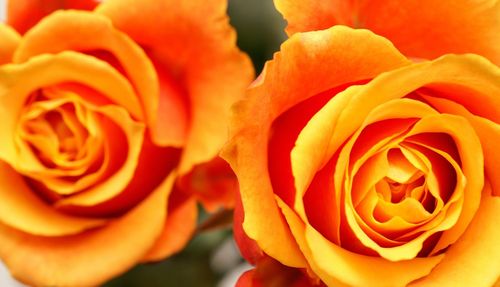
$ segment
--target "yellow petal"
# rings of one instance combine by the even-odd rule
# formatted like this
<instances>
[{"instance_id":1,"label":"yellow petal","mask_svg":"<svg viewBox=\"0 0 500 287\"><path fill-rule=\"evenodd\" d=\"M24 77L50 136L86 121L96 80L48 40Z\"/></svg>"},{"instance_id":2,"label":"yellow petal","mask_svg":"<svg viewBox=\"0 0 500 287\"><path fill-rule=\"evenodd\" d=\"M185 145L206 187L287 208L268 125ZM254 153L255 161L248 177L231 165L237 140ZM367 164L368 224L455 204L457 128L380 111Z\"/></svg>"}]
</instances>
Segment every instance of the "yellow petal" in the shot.
<instances>
[{"instance_id":1,"label":"yellow petal","mask_svg":"<svg viewBox=\"0 0 500 287\"><path fill-rule=\"evenodd\" d=\"M7 64L12 62L13 55L18 46L21 39L20 35L13 29L5 24L0 23L0 37L2 41L0 45L0 64Z\"/></svg>"},{"instance_id":2,"label":"yellow petal","mask_svg":"<svg viewBox=\"0 0 500 287\"><path fill-rule=\"evenodd\" d=\"M173 172L158 188L141 203L122 217L113 221L104 227L77 235L53 238L34 236L0 225L0 256L14 277L26 284L40 286L92 286L99 285L132 267L148 252L162 232L165 223L167 199L175 179L175 175Z\"/></svg>"},{"instance_id":3,"label":"yellow petal","mask_svg":"<svg viewBox=\"0 0 500 287\"><path fill-rule=\"evenodd\" d=\"M0 161L0 199L0 222L11 227L33 235L48 236L58 236L76 234L88 229L94 228L105 224L107 220L73 217L59 212L39 198L27 184L20 175L4 162Z\"/></svg>"}]
</instances>

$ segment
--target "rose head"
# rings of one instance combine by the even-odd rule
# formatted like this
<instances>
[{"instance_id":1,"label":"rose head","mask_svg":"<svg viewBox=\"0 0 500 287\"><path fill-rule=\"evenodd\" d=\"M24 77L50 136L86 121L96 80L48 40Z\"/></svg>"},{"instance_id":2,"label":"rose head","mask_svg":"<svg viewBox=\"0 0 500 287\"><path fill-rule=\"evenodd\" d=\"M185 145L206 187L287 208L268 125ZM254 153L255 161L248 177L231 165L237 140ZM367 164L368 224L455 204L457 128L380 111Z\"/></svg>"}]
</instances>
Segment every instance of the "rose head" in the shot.
<instances>
[{"instance_id":1,"label":"rose head","mask_svg":"<svg viewBox=\"0 0 500 287\"><path fill-rule=\"evenodd\" d=\"M329 286L425 286L431 283L437 286L492 286L500 274L500 232L497 226L497 211L500 207L499 153L496 146L500 139L500 68L478 55L446 55L435 60L412 62L404 56L386 39L366 30L354 30L341 25L326 30L296 34L287 40L250 89L247 98L235 106L231 139L223 154L237 174L240 184L243 213L236 211L236 220L244 219L242 232L236 231L242 251L253 262L270 257L289 267L300 268L311 278L311 284L322 282Z\"/></svg>"},{"instance_id":2,"label":"rose head","mask_svg":"<svg viewBox=\"0 0 500 287\"><path fill-rule=\"evenodd\" d=\"M228 24L225 0L201 5L192 1L122 1L107 0L92 11L62 10L46 16L47 12L62 8L95 8L94 1L17 1L9 1L8 22L25 35L21 36L7 25L0 25L2 40L0 52L0 131L0 257L18 280L34 285L51 286L57 285L86 286L99 284L140 262L162 259L181 249L190 237L195 227L197 210L195 199L200 199L209 208L232 204L229 195L213 196L212 183L198 173L216 174L227 171L217 155L226 138L226 119L230 105L241 96L252 77L251 61L235 47L235 33Z\"/></svg>"}]
</instances>

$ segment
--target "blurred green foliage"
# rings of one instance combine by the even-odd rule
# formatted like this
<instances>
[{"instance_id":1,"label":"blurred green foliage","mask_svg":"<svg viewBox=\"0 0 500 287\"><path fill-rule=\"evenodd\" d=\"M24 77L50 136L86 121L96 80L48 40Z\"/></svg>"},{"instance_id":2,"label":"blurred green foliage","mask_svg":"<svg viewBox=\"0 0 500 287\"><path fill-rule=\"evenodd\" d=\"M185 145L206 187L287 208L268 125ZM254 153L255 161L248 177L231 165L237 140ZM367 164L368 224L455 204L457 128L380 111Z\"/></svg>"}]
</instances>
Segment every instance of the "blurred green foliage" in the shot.
<instances>
[{"instance_id":1,"label":"blurred green foliage","mask_svg":"<svg viewBox=\"0 0 500 287\"><path fill-rule=\"evenodd\" d=\"M107 287L163 287L167 286L178 287L215 287L224 274L219 274L210 268L210 257L218 246L226 239L232 235L231 230L222 230L206 232L195 237L182 252L162 262L149 264L141 264L124 274L103 285ZM286 37L284 31L285 23L280 14L275 10L272 0L229 0L228 12L231 23L238 32L238 46L250 56L254 64L258 76L266 60L271 59L274 52L279 50L279 46ZM201 213L200 221L205 218L207 214Z\"/></svg>"},{"instance_id":2,"label":"blurred green foliage","mask_svg":"<svg viewBox=\"0 0 500 287\"><path fill-rule=\"evenodd\" d=\"M284 31L286 24L281 15L276 10L272 0L229 0L229 6L228 13L230 17L231 24L236 28L238 35L238 46L251 57L258 76L266 60L271 59L274 52L278 51L281 43L286 39L286 35Z\"/></svg>"},{"instance_id":3,"label":"blurred green foliage","mask_svg":"<svg viewBox=\"0 0 500 287\"><path fill-rule=\"evenodd\" d=\"M163 287L167 286L178 287L214 287L221 278L223 274L218 274L211 269L210 264L210 257L217 246L219 246L227 237L231 236L230 230L220 230L205 233L198 236L193 239L184 251L168 259L158 263L142 264L137 266L123 275L112 280L103 286L110 287Z\"/></svg>"}]
</instances>

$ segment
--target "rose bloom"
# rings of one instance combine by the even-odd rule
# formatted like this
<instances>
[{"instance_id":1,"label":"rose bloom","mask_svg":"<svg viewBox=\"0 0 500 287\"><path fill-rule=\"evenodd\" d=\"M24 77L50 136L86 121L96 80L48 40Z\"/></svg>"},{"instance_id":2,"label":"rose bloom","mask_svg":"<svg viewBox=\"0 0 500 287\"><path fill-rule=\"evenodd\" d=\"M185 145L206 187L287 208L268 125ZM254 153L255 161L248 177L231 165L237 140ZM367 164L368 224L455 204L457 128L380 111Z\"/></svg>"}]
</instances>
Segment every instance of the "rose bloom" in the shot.
<instances>
[{"instance_id":1,"label":"rose bloom","mask_svg":"<svg viewBox=\"0 0 500 287\"><path fill-rule=\"evenodd\" d=\"M0 258L16 278L30 285L51 286L83 286L98 285L138 263L162 259L181 249L194 232L197 212L196 201L200 200L209 209L232 205L234 186L224 180L230 170L217 156L227 136L227 119L230 105L243 94L253 75L251 62L235 45L235 31L229 26L226 14L226 1L108 0L99 5L92 1L50 1L12 0L8 4L7 25L0 25L0 126ZM85 9L94 11L72 10L52 11L65 8Z\"/></svg>"},{"instance_id":2,"label":"rose bloom","mask_svg":"<svg viewBox=\"0 0 500 287\"><path fill-rule=\"evenodd\" d=\"M246 98L235 106L230 141L222 153L237 174L240 184L242 206L235 211L235 232L242 254L258 268L243 275L237 286L306 286L310 285L351 286L492 286L500 275L500 232L497 212L500 208L500 154L497 146L500 141L500 68L478 55L446 55L433 60L412 61L398 51L390 41L367 30L356 30L343 26L335 26L326 30L294 34L282 47L249 90Z\"/></svg>"}]
</instances>

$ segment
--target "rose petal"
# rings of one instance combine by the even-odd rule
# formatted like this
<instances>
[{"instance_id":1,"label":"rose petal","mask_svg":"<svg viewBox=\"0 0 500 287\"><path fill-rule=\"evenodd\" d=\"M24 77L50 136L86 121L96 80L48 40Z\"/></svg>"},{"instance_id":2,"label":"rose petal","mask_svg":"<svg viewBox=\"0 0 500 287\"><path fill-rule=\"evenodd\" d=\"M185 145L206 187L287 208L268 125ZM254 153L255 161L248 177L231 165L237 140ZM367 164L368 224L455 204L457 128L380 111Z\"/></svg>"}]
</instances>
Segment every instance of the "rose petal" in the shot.
<instances>
[{"instance_id":1,"label":"rose petal","mask_svg":"<svg viewBox=\"0 0 500 287\"><path fill-rule=\"evenodd\" d=\"M495 174L500 168L500 152L497 146L498 141L500 137L500 125L490 120L474 115L464 107L455 102L446 99L426 96L425 99L434 105L442 112L460 115L467 119L471 123L480 139L483 150L486 176L490 182L492 187L492 194L496 196L500 196L500 178Z\"/></svg>"},{"instance_id":2,"label":"rose petal","mask_svg":"<svg viewBox=\"0 0 500 287\"><path fill-rule=\"evenodd\" d=\"M235 205L235 201L236 193L239 192L237 179L234 173L227 163L218 156L209 162L195 166L192 171L179 179L180 188L184 191L193 194L203 206L206 211L210 212L214 212L221 208L226 209L233 209Z\"/></svg>"},{"instance_id":3,"label":"rose petal","mask_svg":"<svg viewBox=\"0 0 500 287\"><path fill-rule=\"evenodd\" d=\"M171 174L149 197L123 217L110 223L105 227L77 235L55 238L48 238L29 235L7 227L0 224L0 256L14 276L21 281L30 285L53 286L91 286L99 284L119 274L135 265L153 245L162 232L165 223L167 198L174 182L175 174Z\"/></svg>"},{"instance_id":4,"label":"rose petal","mask_svg":"<svg viewBox=\"0 0 500 287\"><path fill-rule=\"evenodd\" d=\"M4 224L16 229L33 235L48 236L58 236L76 234L88 229L94 228L106 224L105 220L75 217L66 215L58 212L48 205L40 198L36 196L20 175L4 162L0 161L0 199L0 221Z\"/></svg>"},{"instance_id":5,"label":"rose petal","mask_svg":"<svg viewBox=\"0 0 500 287\"><path fill-rule=\"evenodd\" d=\"M318 265L327 275L353 286L403 286L416 279L426 276L442 259L444 255L424 258L417 258L410 260L392 262L379 257L366 256L350 252L328 241L319 233L309 226L306 230L306 239L311 249L312 258Z\"/></svg>"},{"instance_id":6,"label":"rose petal","mask_svg":"<svg viewBox=\"0 0 500 287\"><path fill-rule=\"evenodd\" d=\"M434 266L440 262L443 256L438 256L426 258L420 258L406 261L396 262L391 262L379 257L374 257L356 254L341 248L326 239L312 227L308 225L304 225L297 215L289 207L278 200L281 210L289 223L291 229L314 272L329 286L403 286L411 281L426 275L431 271Z\"/></svg>"},{"instance_id":7,"label":"rose petal","mask_svg":"<svg viewBox=\"0 0 500 287\"><path fill-rule=\"evenodd\" d=\"M236 195L236 202L233 217L233 230L234 238L242 256L246 260L252 264L256 264L261 259L266 256L258 245L255 241L248 237L243 229L243 225L245 214L241 200L241 196L238 192Z\"/></svg>"},{"instance_id":8,"label":"rose petal","mask_svg":"<svg viewBox=\"0 0 500 287\"><path fill-rule=\"evenodd\" d=\"M498 65L500 61L500 45L498 45L498 32L500 28L500 3L496 1L475 1L463 0L455 1L411 0L402 2L392 1L357 1L327 0L320 3L296 0L275 0L275 5L288 22L287 32L291 34L300 32L324 29L336 25L346 25L356 28L365 28L389 39L407 56L432 59L448 53L475 53L486 57Z\"/></svg>"},{"instance_id":9,"label":"rose petal","mask_svg":"<svg viewBox=\"0 0 500 287\"><path fill-rule=\"evenodd\" d=\"M193 236L195 230L198 211L195 198L183 198L183 196L176 196L175 191L170 197L169 202L168 213L166 223L162 232L155 244L142 259L143 262L158 261L163 259L181 250Z\"/></svg>"},{"instance_id":10,"label":"rose petal","mask_svg":"<svg viewBox=\"0 0 500 287\"><path fill-rule=\"evenodd\" d=\"M444 258L439 265L436 266L428 276L409 285L413 287L420 286L491 286L497 281L500 276L500 261L496 260L500 257L500 230L497 225L498 219L498 211L500 207L500 198L491 196L491 187L487 184L481 200L481 204L473 220L465 232L456 243L451 246L446 252Z\"/></svg>"},{"instance_id":11,"label":"rose petal","mask_svg":"<svg viewBox=\"0 0 500 287\"><path fill-rule=\"evenodd\" d=\"M96 11L109 17L117 28L125 32L145 48L150 56L179 82L187 93L190 104L190 130L180 166L180 174L188 173L194 165L208 161L217 155L227 138L227 122L229 115L229 107L244 94L245 89L253 78L253 72L248 57L239 51L235 44L236 36L234 31L228 24L226 13L227 1L223 0L202 4L188 1L160 0L128 1L109 0L102 3Z\"/></svg>"},{"instance_id":12,"label":"rose petal","mask_svg":"<svg viewBox=\"0 0 500 287\"><path fill-rule=\"evenodd\" d=\"M0 64L7 64L12 62L13 55L19 44L21 40L20 35L13 29L7 25L0 23L0 36L2 40L0 47Z\"/></svg>"},{"instance_id":13,"label":"rose petal","mask_svg":"<svg viewBox=\"0 0 500 287\"><path fill-rule=\"evenodd\" d=\"M99 0L24 0L16 0L14 1L7 1L7 23L18 31L23 34L33 26L40 20L47 15L59 9L68 9L91 10L95 8L99 4Z\"/></svg>"},{"instance_id":14,"label":"rose petal","mask_svg":"<svg viewBox=\"0 0 500 287\"><path fill-rule=\"evenodd\" d=\"M286 267L273 259L268 257L259 261L255 269L249 270L241 275L235 286L238 287L262 287L266 286L281 287L324 287L324 285L319 282L313 282L302 270Z\"/></svg>"}]
</instances>

